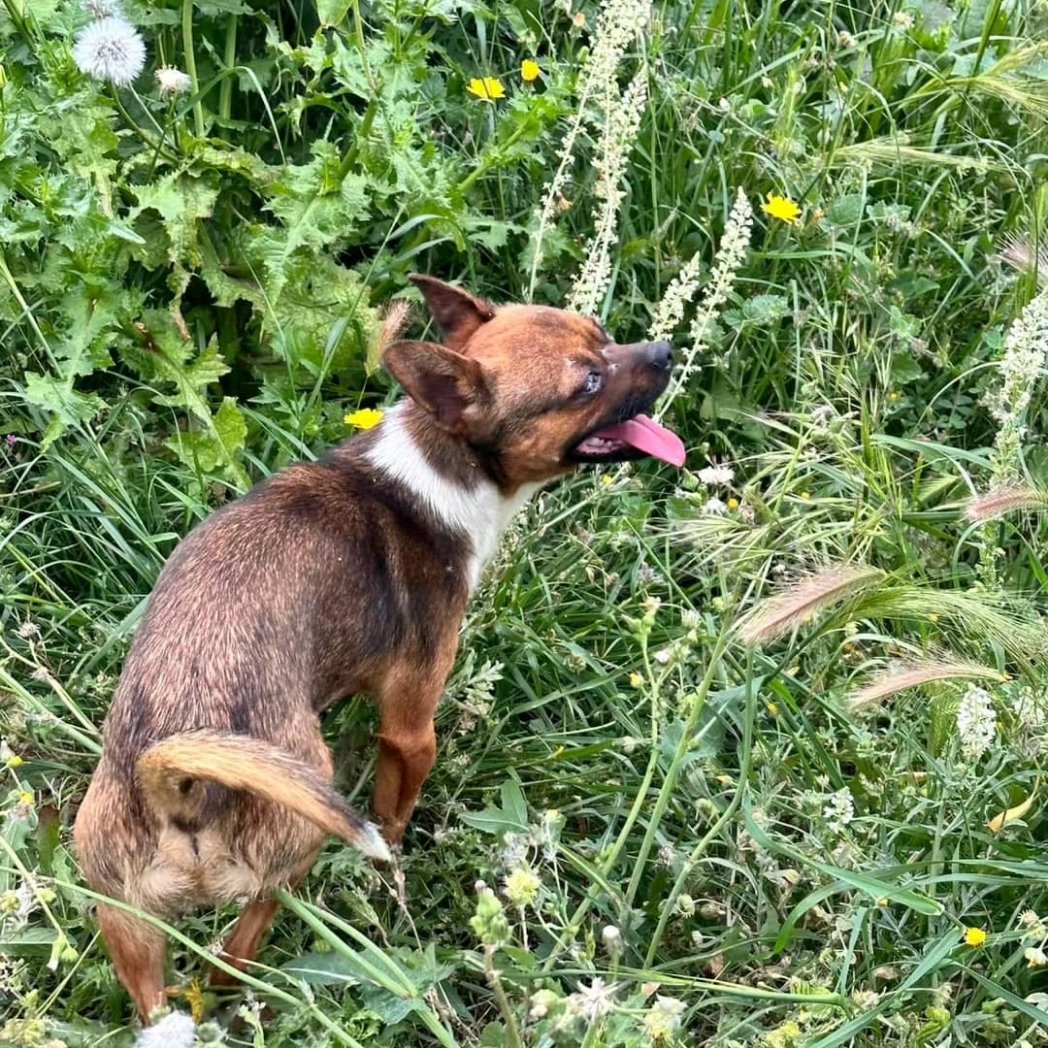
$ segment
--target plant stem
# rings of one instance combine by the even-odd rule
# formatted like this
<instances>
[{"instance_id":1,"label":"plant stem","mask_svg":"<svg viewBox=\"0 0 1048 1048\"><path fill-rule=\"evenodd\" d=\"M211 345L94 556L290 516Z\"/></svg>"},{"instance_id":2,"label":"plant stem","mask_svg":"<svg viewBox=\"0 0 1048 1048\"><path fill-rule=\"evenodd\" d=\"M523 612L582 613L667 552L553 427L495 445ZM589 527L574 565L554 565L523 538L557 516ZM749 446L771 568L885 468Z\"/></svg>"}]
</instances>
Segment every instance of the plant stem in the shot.
<instances>
[{"instance_id":1,"label":"plant stem","mask_svg":"<svg viewBox=\"0 0 1048 1048\"><path fill-rule=\"evenodd\" d=\"M197 96L199 92L199 84L195 58L193 31L193 0L183 0L182 11L182 24L183 46L187 72L191 80L193 96ZM198 138L203 138L205 134L205 125L202 104L198 96L193 106L195 131Z\"/></svg>"},{"instance_id":2,"label":"plant stem","mask_svg":"<svg viewBox=\"0 0 1048 1048\"><path fill-rule=\"evenodd\" d=\"M227 22L224 57L225 75L220 88L219 103L219 118L221 122L226 123L231 119L231 101L233 81L233 71L236 59L236 51L238 20L237 14L231 14Z\"/></svg>"}]
</instances>

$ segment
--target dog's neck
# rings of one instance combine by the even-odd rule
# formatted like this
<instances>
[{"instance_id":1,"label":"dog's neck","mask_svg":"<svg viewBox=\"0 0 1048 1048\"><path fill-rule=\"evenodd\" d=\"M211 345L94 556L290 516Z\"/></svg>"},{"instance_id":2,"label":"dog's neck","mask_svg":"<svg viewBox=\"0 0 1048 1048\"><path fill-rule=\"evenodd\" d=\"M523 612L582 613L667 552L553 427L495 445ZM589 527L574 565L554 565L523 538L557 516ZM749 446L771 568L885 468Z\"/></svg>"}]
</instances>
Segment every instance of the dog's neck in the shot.
<instances>
[{"instance_id":1,"label":"dog's neck","mask_svg":"<svg viewBox=\"0 0 1048 1048\"><path fill-rule=\"evenodd\" d=\"M371 464L403 485L420 504L449 530L461 534L471 547L467 570L470 591L474 589L484 567L495 553L501 536L511 520L541 485L532 483L520 485L510 491L499 486L480 455L466 441L443 430L420 408L410 400L404 400L389 412L375 431L366 457Z\"/></svg>"}]
</instances>

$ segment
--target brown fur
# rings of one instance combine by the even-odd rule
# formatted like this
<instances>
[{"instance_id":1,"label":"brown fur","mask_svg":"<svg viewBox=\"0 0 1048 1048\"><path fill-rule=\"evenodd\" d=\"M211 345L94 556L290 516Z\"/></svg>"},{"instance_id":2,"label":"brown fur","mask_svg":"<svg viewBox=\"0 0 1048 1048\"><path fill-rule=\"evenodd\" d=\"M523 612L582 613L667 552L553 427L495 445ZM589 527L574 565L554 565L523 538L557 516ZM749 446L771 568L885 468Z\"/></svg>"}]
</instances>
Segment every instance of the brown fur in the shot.
<instances>
[{"instance_id":1,"label":"brown fur","mask_svg":"<svg viewBox=\"0 0 1048 1048\"><path fill-rule=\"evenodd\" d=\"M381 718L373 807L387 841L399 843L436 755L433 716L457 651L458 633L472 584L472 540L371 461L381 427L335 448L322 461L291 466L205 520L178 546L159 577L124 668L104 729L103 756L76 819L75 841L84 875L93 889L165 918L238 899L251 900L224 949L240 968L251 961L275 912L272 893L303 878L326 835L339 836L375 856L384 850L369 825L331 789L332 759L321 735L319 714L335 700L363 691L375 697ZM412 398L400 417L418 456L457 490L493 483L507 500L524 484L548 480L574 469L573 447L586 435L647 408L666 385L668 363L654 368L644 346L616 346L594 320L548 308L493 305L428 277L415 277L444 336L444 345L409 340L388 346L384 362ZM153 926L111 906L99 907L100 926L116 968L144 1020L164 1002L164 937ZM594 368L605 378L600 395L580 396L579 389Z\"/></svg>"}]
</instances>

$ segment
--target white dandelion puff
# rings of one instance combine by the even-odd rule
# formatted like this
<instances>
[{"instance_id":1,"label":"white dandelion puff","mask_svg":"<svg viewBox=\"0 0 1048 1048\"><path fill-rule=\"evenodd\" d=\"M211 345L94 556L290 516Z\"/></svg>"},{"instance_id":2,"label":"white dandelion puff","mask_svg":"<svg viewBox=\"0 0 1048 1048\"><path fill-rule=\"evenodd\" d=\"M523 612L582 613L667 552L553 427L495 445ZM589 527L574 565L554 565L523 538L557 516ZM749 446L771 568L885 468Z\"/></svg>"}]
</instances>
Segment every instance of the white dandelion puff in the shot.
<instances>
[{"instance_id":1,"label":"white dandelion puff","mask_svg":"<svg viewBox=\"0 0 1048 1048\"><path fill-rule=\"evenodd\" d=\"M683 1014L686 1008L685 1003L679 999L656 994L654 1005L648 1010L644 1017L644 1028L650 1040L656 1043L668 1042L680 1027Z\"/></svg>"},{"instance_id":2,"label":"white dandelion puff","mask_svg":"<svg viewBox=\"0 0 1048 1048\"><path fill-rule=\"evenodd\" d=\"M720 498L712 497L705 502L701 508L701 514L708 516L724 516L727 512L727 506Z\"/></svg>"},{"instance_id":3,"label":"white dandelion puff","mask_svg":"<svg viewBox=\"0 0 1048 1048\"><path fill-rule=\"evenodd\" d=\"M146 57L146 48L144 40L136 28L122 18L114 16L109 16L92 23L77 35L73 49L73 60L81 71L99 81L110 81L119 86L128 86L137 78L144 68Z\"/></svg>"},{"instance_id":4,"label":"white dandelion puff","mask_svg":"<svg viewBox=\"0 0 1048 1048\"><path fill-rule=\"evenodd\" d=\"M986 690L970 684L961 700L957 710L956 721L958 733L965 756L973 760L977 759L987 751L994 741L997 717L990 694Z\"/></svg>"},{"instance_id":5,"label":"white dandelion puff","mask_svg":"<svg viewBox=\"0 0 1048 1048\"><path fill-rule=\"evenodd\" d=\"M196 1027L191 1017L183 1013L171 1012L154 1025L141 1030L134 1048L191 1048L196 1042Z\"/></svg>"},{"instance_id":6,"label":"white dandelion puff","mask_svg":"<svg viewBox=\"0 0 1048 1048\"><path fill-rule=\"evenodd\" d=\"M192 81L189 75L175 67L164 66L157 69L154 74L160 94L165 97L171 97L187 93L191 89Z\"/></svg>"}]
</instances>

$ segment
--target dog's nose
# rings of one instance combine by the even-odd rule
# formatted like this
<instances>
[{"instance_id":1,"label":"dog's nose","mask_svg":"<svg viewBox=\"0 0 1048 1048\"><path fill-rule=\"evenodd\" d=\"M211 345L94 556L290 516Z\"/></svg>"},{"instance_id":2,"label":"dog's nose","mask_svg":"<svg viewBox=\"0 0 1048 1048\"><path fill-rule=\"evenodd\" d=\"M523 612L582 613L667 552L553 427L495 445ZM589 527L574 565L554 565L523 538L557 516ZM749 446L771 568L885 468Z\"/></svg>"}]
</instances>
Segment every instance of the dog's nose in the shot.
<instances>
[{"instance_id":1,"label":"dog's nose","mask_svg":"<svg viewBox=\"0 0 1048 1048\"><path fill-rule=\"evenodd\" d=\"M659 341L648 344L646 351L646 356L649 363L656 368L663 370L669 370L672 366L672 347L668 341Z\"/></svg>"}]
</instances>

